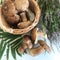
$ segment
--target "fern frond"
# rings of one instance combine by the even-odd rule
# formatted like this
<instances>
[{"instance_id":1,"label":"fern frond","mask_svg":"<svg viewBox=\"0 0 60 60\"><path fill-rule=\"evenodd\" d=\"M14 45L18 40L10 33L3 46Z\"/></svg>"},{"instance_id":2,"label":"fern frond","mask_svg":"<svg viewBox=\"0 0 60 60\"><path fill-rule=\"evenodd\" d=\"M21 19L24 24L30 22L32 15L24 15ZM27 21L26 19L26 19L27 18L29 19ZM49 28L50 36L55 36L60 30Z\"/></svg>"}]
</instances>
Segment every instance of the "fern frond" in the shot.
<instances>
[{"instance_id":1,"label":"fern frond","mask_svg":"<svg viewBox=\"0 0 60 60\"><path fill-rule=\"evenodd\" d=\"M7 60L9 60L9 46L7 44L6 56Z\"/></svg>"},{"instance_id":2,"label":"fern frond","mask_svg":"<svg viewBox=\"0 0 60 60\"><path fill-rule=\"evenodd\" d=\"M16 50L15 49L11 47L11 53L14 59L15 60L16 60Z\"/></svg>"}]
</instances>

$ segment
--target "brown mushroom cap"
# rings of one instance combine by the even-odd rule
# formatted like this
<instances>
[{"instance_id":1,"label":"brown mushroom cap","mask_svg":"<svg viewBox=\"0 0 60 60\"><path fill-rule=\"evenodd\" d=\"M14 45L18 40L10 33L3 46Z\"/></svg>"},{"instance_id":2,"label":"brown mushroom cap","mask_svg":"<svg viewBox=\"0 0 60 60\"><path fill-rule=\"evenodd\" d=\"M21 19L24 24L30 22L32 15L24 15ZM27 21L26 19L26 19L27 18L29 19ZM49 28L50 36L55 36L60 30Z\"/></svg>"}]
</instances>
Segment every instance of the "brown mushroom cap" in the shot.
<instances>
[{"instance_id":1,"label":"brown mushroom cap","mask_svg":"<svg viewBox=\"0 0 60 60\"><path fill-rule=\"evenodd\" d=\"M49 54L51 51L50 47L46 44L47 43L42 40L39 40L38 42Z\"/></svg>"},{"instance_id":2,"label":"brown mushroom cap","mask_svg":"<svg viewBox=\"0 0 60 60\"><path fill-rule=\"evenodd\" d=\"M23 43L21 47L25 50L26 49L28 48L27 45L28 44Z\"/></svg>"},{"instance_id":3,"label":"brown mushroom cap","mask_svg":"<svg viewBox=\"0 0 60 60\"><path fill-rule=\"evenodd\" d=\"M17 10L19 11L23 11L27 10L27 9L29 6L29 1L27 0L22 0L24 1L20 0L15 0L14 2Z\"/></svg>"},{"instance_id":4,"label":"brown mushroom cap","mask_svg":"<svg viewBox=\"0 0 60 60\"><path fill-rule=\"evenodd\" d=\"M15 8L14 3L10 0L5 1L2 5L2 12L4 16L5 17L7 22L13 24L17 23L18 21L19 23L19 16L16 14L17 12Z\"/></svg>"},{"instance_id":5,"label":"brown mushroom cap","mask_svg":"<svg viewBox=\"0 0 60 60\"><path fill-rule=\"evenodd\" d=\"M24 49L21 47L18 48L18 53L21 54L24 52Z\"/></svg>"}]
</instances>

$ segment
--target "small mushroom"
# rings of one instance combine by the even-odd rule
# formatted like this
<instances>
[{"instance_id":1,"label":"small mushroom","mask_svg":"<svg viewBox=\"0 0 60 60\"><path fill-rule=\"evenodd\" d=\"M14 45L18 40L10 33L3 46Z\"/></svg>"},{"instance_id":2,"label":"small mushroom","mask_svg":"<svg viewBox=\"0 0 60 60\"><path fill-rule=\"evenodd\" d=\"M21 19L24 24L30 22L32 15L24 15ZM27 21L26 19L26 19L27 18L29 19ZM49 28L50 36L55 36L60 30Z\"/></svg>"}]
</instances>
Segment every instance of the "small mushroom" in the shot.
<instances>
[{"instance_id":1,"label":"small mushroom","mask_svg":"<svg viewBox=\"0 0 60 60\"><path fill-rule=\"evenodd\" d=\"M22 22L26 22L27 20L26 14L27 13L23 12L20 14Z\"/></svg>"},{"instance_id":2,"label":"small mushroom","mask_svg":"<svg viewBox=\"0 0 60 60\"><path fill-rule=\"evenodd\" d=\"M33 23L30 21L25 21L27 22L22 22L18 23L17 27L18 25L18 28L21 28L22 29L27 27L31 25Z\"/></svg>"},{"instance_id":3,"label":"small mushroom","mask_svg":"<svg viewBox=\"0 0 60 60\"><path fill-rule=\"evenodd\" d=\"M35 28L31 31L31 38L34 43L37 44L37 34L38 28L37 27Z\"/></svg>"},{"instance_id":4,"label":"small mushroom","mask_svg":"<svg viewBox=\"0 0 60 60\"><path fill-rule=\"evenodd\" d=\"M27 0L15 0L14 2L17 10L20 11L24 11L28 9L29 5L29 1Z\"/></svg>"},{"instance_id":5,"label":"small mushroom","mask_svg":"<svg viewBox=\"0 0 60 60\"><path fill-rule=\"evenodd\" d=\"M33 45L30 38L28 37L30 36L24 36L23 39L23 43L27 44L28 49L30 49L34 46Z\"/></svg>"},{"instance_id":6,"label":"small mushroom","mask_svg":"<svg viewBox=\"0 0 60 60\"><path fill-rule=\"evenodd\" d=\"M40 47L29 49L27 50L28 54L32 55L30 56L35 56L44 52L45 52L44 48L42 46L38 46Z\"/></svg>"},{"instance_id":7,"label":"small mushroom","mask_svg":"<svg viewBox=\"0 0 60 60\"><path fill-rule=\"evenodd\" d=\"M18 48L18 53L21 54L24 52L24 49L21 47Z\"/></svg>"},{"instance_id":8,"label":"small mushroom","mask_svg":"<svg viewBox=\"0 0 60 60\"><path fill-rule=\"evenodd\" d=\"M20 54L24 53L24 52L27 48L27 44L23 43L22 44L18 49L18 53Z\"/></svg>"},{"instance_id":9,"label":"small mushroom","mask_svg":"<svg viewBox=\"0 0 60 60\"><path fill-rule=\"evenodd\" d=\"M35 14L29 9L25 12L27 12L27 16L29 19L29 20L33 22L35 18Z\"/></svg>"},{"instance_id":10,"label":"small mushroom","mask_svg":"<svg viewBox=\"0 0 60 60\"><path fill-rule=\"evenodd\" d=\"M49 54L51 51L51 50L49 46L42 40L39 40L38 42Z\"/></svg>"}]
</instances>

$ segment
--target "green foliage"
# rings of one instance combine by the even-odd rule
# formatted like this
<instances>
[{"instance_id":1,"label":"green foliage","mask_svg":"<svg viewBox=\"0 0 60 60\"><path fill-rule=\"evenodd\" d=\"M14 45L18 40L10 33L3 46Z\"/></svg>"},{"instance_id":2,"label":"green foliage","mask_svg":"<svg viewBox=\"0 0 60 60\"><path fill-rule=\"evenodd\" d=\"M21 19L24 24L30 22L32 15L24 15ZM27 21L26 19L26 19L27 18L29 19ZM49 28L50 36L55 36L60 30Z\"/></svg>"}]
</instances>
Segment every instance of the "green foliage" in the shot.
<instances>
[{"instance_id":1,"label":"green foliage","mask_svg":"<svg viewBox=\"0 0 60 60\"><path fill-rule=\"evenodd\" d=\"M2 4L2 0L0 0L0 6Z\"/></svg>"},{"instance_id":2,"label":"green foliage","mask_svg":"<svg viewBox=\"0 0 60 60\"><path fill-rule=\"evenodd\" d=\"M40 24L44 25L44 26L46 29L48 34L51 35L53 32L60 31L60 5L59 0L38 0L38 3L40 7L41 11L41 16L40 21L41 19L40 23L41 22ZM44 29L44 28L43 27L43 29Z\"/></svg>"},{"instance_id":3,"label":"green foliage","mask_svg":"<svg viewBox=\"0 0 60 60\"><path fill-rule=\"evenodd\" d=\"M9 47L11 50L11 52L14 59L16 60L16 53L18 48L22 42L22 37L25 35L15 35L5 32L3 32L0 28L0 40L1 38L0 45L0 49L1 47L0 52L0 60L1 60L1 59L6 48L7 46L6 54L7 60L9 59Z\"/></svg>"},{"instance_id":4,"label":"green foliage","mask_svg":"<svg viewBox=\"0 0 60 60\"><path fill-rule=\"evenodd\" d=\"M15 60L16 60L16 53L15 48L12 48L11 46L11 52L14 59Z\"/></svg>"},{"instance_id":5,"label":"green foliage","mask_svg":"<svg viewBox=\"0 0 60 60\"><path fill-rule=\"evenodd\" d=\"M9 60L9 46L7 46L6 55L7 60Z\"/></svg>"},{"instance_id":6,"label":"green foliage","mask_svg":"<svg viewBox=\"0 0 60 60\"><path fill-rule=\"evenodd\" d=\"M60 0L37 0L41 10L41 15L40 20L38 24L39 28L41 29L46 33L47 33L48 38L50 42L51 46L51 48L53 43L57 48L58 51L60 48L60 42L59 44L60 40L59 36L60 38L60 32L59 34L60 30ZM52 49L53 49L54 48L52 48Z\"/></svg>"}]
</instances>

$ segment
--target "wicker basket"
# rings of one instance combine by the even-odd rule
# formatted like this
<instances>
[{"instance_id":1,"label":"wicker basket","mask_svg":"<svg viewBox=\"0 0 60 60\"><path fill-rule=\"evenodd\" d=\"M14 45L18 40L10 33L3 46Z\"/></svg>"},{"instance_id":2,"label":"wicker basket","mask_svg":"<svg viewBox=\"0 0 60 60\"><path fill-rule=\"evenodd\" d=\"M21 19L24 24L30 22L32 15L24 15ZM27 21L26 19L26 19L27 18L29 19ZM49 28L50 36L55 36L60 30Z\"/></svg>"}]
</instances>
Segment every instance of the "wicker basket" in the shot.
<instances>
[{"instance_id":1,"label":"wicker basket","mask_svg":"<svg viewBox=\"0 0 60 60\"><path fill-rule=\"evenodd\" d=\"M14 29L9 26L5 20L5 19L1 11L1 7L3 6L0 6L0 28L5 32L7 32L13 34L21 34L26 33L35 27L39 21L40 14L40 10L38 5L36 1L34 0L29 0L30 6L30 7L34 12L36 14L34 22L28 27L23 29Z\"/></svg>"}]
</instances>

